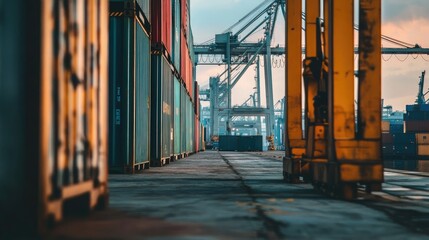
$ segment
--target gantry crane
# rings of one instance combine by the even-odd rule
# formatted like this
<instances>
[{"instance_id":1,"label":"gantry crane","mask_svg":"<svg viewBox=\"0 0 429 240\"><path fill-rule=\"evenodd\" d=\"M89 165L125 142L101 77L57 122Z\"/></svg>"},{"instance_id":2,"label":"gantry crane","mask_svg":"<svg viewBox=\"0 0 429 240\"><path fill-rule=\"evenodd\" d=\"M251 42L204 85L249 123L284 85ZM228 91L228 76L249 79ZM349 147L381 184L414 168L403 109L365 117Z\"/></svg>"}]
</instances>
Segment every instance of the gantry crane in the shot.
<instances>
[{"instance_id":1,"label":"gantry crane","mask_svg":"<svg viewBox=\"0 0 429 240\"><path fill-rule=\"evenodd\" d=\"M279 48L271 48L271 40L279 10L284 8L285 0L265 1L259 5L238 22L245 25L236 32L231 31L236 24L221 34L216 34L213 42L209 44L194 45L194 52L196 56L207 55L219 55L223 56L222 61L196 62L196 65L217 65L221 63L226 65L226 70L218 76L210 78L211 129L211 134L215 136L219 134L219 123L221 118L226 118L226 124L225 129L227 135L231 134L231 130L234 125L235 120L241 121L244 116L254 119L260 119L261 115L265 117L266 125L266 134L270 144L269 148L274 149L273 137L274 115L271 57L273 55L283 55L284 51ZM257 81L256 92L253 99L254 105L233 107L231 99L231 91L252 64L257 64ZM266 96L266 108L262 108L260 104L259 55L263 56L265 82ZM261 27L264 27L264 36L260 41L251 43L245 41ZM240 124L243 126L254 124ZM244 37L238 38L242 33ZM201 56L195 59L201 59ZM235 125L239 127L240 123Z\"/></svg>"}]
</instances>

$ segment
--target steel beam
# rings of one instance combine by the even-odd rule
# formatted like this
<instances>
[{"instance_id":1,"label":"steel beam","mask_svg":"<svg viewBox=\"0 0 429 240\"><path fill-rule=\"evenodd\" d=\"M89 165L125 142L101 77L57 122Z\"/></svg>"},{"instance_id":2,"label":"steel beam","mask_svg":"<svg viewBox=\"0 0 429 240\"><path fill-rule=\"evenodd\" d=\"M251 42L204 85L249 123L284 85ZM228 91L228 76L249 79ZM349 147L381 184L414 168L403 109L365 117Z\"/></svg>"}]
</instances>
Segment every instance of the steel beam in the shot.
<instances>
[{"instance_id":1,"label":"steel beam","mask_svg":"<svg viewBox=\"0 0 429 240\"><path fill-rule=\"evenodd\" d=\"M291 151L287 154L290 156L297 155L292 150L297 147L302 147L302 122L301 83L302 85L301 64L302 60L301 53L301 13L302 5L301 0L289 0L286 12L286 44L287 48L286 53L286 97L286 109L287 115L286 120L288 143L288 147Z\"/></svg>"},{"instance_id":2,"label":"steel beam","mask_svg":"<svg viewBox=\"0 0 429 240\"><path fill-rule=\"evenodd\" d=\"M298 182L301 174L301 159L305 151L305 142L303 138L302 125L302 98L301 94L302 76L302 50L301 46L302 34L301 35L302 23L301 15L302 7L302 0L289 0L286 10L286 53L286 77L285 90L286 94L285 133L285 157L283 161L283 175L285 180L291 182Z\"/></svg>"}]
</instances>

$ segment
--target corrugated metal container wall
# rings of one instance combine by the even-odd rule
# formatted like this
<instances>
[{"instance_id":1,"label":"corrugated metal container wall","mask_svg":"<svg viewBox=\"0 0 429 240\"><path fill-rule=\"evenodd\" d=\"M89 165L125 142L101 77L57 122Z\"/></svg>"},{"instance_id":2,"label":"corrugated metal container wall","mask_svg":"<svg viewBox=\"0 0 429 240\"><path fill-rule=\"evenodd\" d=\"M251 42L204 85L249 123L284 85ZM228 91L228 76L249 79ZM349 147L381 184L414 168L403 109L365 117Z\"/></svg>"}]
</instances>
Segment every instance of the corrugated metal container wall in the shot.
<instances>
[{"instance_id":1,"label":"corrugated metal container wall","mask_svg":"<svg viewBox=\"0 0 429 240\"><path fill-rule=\"evenodd\" d=\"M181 131L181 84L179 79L175 78L174 79L174 155L178 155L182 153L181 148L181 140L182 136Z\"/></svg>"},{"instance_id":2,"label":"corrugated metal container wall","mask_svg":"<svg viewBox=\"0 0 429 240\"><path fill-rule=\"evenodd\" d=\"M163 64L162 92L161 90L162 97L162 117L161 121L162 135L162 158L169 158L173 155L174 143L173 145L174 130L173 119L174 115L173 110L174 104L173 100L174 88L173 75L171 67L166 59L162 58Z\"/></svg>"},{"instance_id":3,"label":"corrugated metal container wall","mask_svg":"<svg viewBox=\"0 0 429 240\"><path fill-rule=\"evenodd\" d=\"M151 0L136 0L137 4L139 5L142 10L142 11L148 20L152 19L151 18L150 9L150 4Z\"/></svg>"},{"instance_id":4,"label":"corrugated metal container wall","mask_svg":"<svg viewBox=\"0 0 429 240\"><path fill-rule=\"evenodd\" d=\"M198 82L194 82L194 107L195 113L199 118L200 114L200 106L199 91L199 87Z\"/></svg>"},{"instance_id":5,"label":"corrugated metal container wall","mask_svg":"<svg viewBox=\"0 0 429 240\"><path fill-rule=\"evenodd\" d=\"M426 145L428 145L429 143L429 133L416 133L416 140L417 144Z\"/></svg>"},{"instance_id":6,"label":"corrugated metal container wall","mask_svg":"<svg viewBox=\"0 0 429 240\"><path fill-rule=\"evenodd\" d=\"M388 121L382 121L382 126L381 124L382 128L382 132L385 133L389 133L390 131L390 122Z\"/></svg>"},{"instance_id":7,"label":"corrugated metal container wall","mask_svg":"<svg viewBox=\"0 0 429 240\"><path fill-rule=\"evenodd\" d=\"M162 43L166 49L169 54L172 54L172 7L171 0L151 0L151 12L152 38L152 42L156 47L156 44Z\"/></svg>"},{"instance_id":8,"label":"corrugated metal container wall","mask_svg":"<svg viewBox=\"0 0 429 240\"><path fill-rule=\"evenodd\" d=\"M189 2L190 4L189 0L181 0L181 25L182 30L186 36L189 26L189 10L188 12Z\"/></svg>"},{"instance_id":9,"label":"corrugated metal container wall","mask_svg":"<svg viewBox=\"0 0 429 240\"><path fill-rule=\"evenodd\" d=\"M61 220L66 201L79 198L75 203L75 209L92 209L99 203L101 207L107 203L107 125L108 33L108 5L106 1L57 1L53 0L33 1L13 0L15 1L0 1L0 34L1 38L0 53L0 106L1 118L0 151L2 160L0 162L0 239L38 239L35 235L45 228L48 221Z\"/></svg>"},{"instance_id":10,"label":"corrugated metal container wall","mask_svg":"<svg viewBox=\"0 0 429 240\"><path fill-rule=\"evenodd\" d=\"M151 104L152 107L151 112L151 166L161 166L168 162L173 153L173 134L174 136L173 127L173 91L174 87L173 80L173 76L170 65L164 55L152 55L152 87L151 95L152 99Z\"/></svg>"},{"instance_id":11,"label":"corrugated metal container wall","mask_svg":"<svg viewBox=\"0 0 429 240\"><path fill-rule=\"evenodd\" d=\"M180 34L181 39L180 43L181 49L180 57L181 61L180 68L180 74L185 85L187 88L187 78L188 80L187 73L187 58L188 54L187 53L186 40L184 34L182 34L184 33Z\"/></svg>"},{"instance_id":12,"label":"corrugated metal container wall","mask_svg":"<svg viewBox=\"0 0 429 240\"><path fill-rule=\"evenodd\" d=\"M200 143L200 139L199 141L200 135L200 127L199 118L198 120L197 115L194 115L194 152L198 152L199 151Z\"/></svg>"},{"instance_id":13,"label":"corrugated metal container wall","mask_svg":"<svg viewBox=\"0 0 429 240\"><path fill-rule=\"evenodd\" d=\"M150 139L150 96L151 92L150 85L151 74L150 69L151 64L150 61L150 41L148 37L141 27L137 24L136 29L135 55L136 53L135 72L135 84L136 84L134 92L135 96L135 138L134 142L135 146L135 162L137 163L148 162L150 151L149 147Z\"/></svg>"},{"instance_id":14,"label":"corrugated metal container wall","mask_svg":"<svg viewBox=\"0 0 429 240\"><path fill-rule=\"evenodd\" d=\"M147 35L148 29L143 27L137 17L131 17L115 14L124 11L122 2L118 3L111 3L110 32L110 70L110 127L110 155L109 160L110 172L133 172L136 170L148 167L150 147L149 149L150 114L149 110L150 94L150 45L149 36Z\"/></svg>"},{"instance_id":15,"label":"corrugated metal container wall","mask_svg":"<svg viewBox=\"0 0 429 240\"><path fill-rule=\"evenodd\" d=\"M187 131L188 127L187 122L187 103L186 99L188 98L186 94L186 90L182 84L181 86L181 112L180 116L181 126L182 126L180 130L181 130L181 153L187 153Z\"/></svg>"},{"instance_id":16,"label":"corrugated metal container wall","mask_svg":"<svg viewBox=\"0 0 429 240\"><path fill-rule=\"evenodd\" d=\"M173 15L172 40L173 38L172 47L172 61L177 71L181 71L181 67L180 69L181 63L181 15L180 0L171 0L173 5Z\"/></svg>"},{"instance_id":17,"label":"corrugated metal container wall","mask_svg":"<svg viewBox=\"0 0 429 240\"><path fill-rule=\"evenodd\" d=\"M425 132L429 132L429 120L405 120L404 123L404 132L408 133Z\"/></svg>"},{"instance_id":18,"label":"corrugated metal container wall","mask_svg":"<svg viewBox=\"0 0 429 240\"><path fill-rule=\"evenodd\" d=\"M200 133L201 131L200 144L200 149L201 151L205 151L205 134L206 130L203 124L201 124L201 128Z\"/></svg>"},{"instance_id":19,"label":"corrugated metal container wall","mask_svg":"<svg viewBox=\"0 0 429 240\"><path fill-rule=\"evenodd\" d=\"M187 118L188 132L187 134L188 138L188 144L187 149L189 153L195 152L194 149L194 136L195 132L194 121L195 121L194 117L193 104L187 96L187 106L188 120Z\"/></svg>"},{"instance_id":20,"label":"corrugated metal container wall","mask_svg":"<svg viewBox=\"0 0 429 240\"><path fill-rule=\"evenodd\" d=\"M417 145L417 155L427 157L429 157L429 145Z\"/></svg>"}]
</instances>

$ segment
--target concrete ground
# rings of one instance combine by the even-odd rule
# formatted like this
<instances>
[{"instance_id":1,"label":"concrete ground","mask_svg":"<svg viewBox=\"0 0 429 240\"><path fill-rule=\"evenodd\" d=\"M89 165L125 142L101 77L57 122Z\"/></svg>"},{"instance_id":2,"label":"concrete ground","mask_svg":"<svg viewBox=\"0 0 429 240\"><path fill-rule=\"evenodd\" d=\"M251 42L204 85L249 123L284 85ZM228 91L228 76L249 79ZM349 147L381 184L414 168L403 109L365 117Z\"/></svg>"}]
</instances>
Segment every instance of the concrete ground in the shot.
<instances>
[{"instance_id":1,"label":"concrete ground","mask_svg":"<svg viewBox=\"0 0 429 240\"><path fill-rule=\"evenodd\" d=\"M350 202L329 198L315 192L310 184L289 185L282 181L282 162L276 158L247 153L206 151L175 162L161 168L152 168L137 175L111 175L109 179L110 195L110 206L108 210L91 213L90 216L70 218L59 224L49 233L46 239L236 239L429 239L429 226L428 189L429 177L404 175L398 172L390 172L386 177L385 191ZM407 195L400 188L405 188L412 191ZM408 195L423 196L411 198L403 197Z\"/></svg>"}]
</instances>

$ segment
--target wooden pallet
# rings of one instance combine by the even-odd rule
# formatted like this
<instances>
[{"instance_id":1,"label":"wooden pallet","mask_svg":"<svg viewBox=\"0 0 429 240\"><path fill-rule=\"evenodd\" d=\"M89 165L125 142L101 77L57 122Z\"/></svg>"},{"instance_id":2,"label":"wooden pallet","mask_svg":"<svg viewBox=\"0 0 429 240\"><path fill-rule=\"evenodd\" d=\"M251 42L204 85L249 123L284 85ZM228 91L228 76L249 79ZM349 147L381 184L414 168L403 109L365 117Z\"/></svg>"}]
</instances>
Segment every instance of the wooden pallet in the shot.
<instances>
[{"instance_id":1,"label":"wooden pallet","mask_svg":"<svg viewBox=\"0 0 429 240\"><path fill-rule=\"evenodd\" d=\"M134 172L142 171L146 169L149 169L150 167L150 162L148 161L144 161L146 162L139 163L134 165Z\"/></svg>"},{"instance_id":2,"label":"wooden pallet","mask_svg":"<svg viewBox=\"0 0 429 240\"><path fill-rule=\"evenodd\" d=\"M161 167L166 165L170 163L170 157L166 157L168 158L163 158L151 161L150 166L153 167Z\"/></svg>"},{"instance_id":3,"label":"wooden pallet","mask_svg":"<svg viewBox=\"0 0 429 240\"><path fill-rule=\"evenodd\" d=\"M45 210L45 219L48 226L56 223L60 221L64 218L64 215L86 214L90 211L96 209L105 209L108 204L108 199L107 184L105 183L95 187L93 181L89 180L84 182L63 187L61 191L60 197L56 199L51 199L46 202Z\"/></svg>"},{"instance_id":4,"label":"wooden pallet","mask_svg":"<svg viewBox=\"0 0 429 240\"><path fill-rule=\"evenodd\" d=\"M178 160L179 160L179 155L174 155L170 157L170 162L174 162Z\"/></svg>"}]
</instances>

